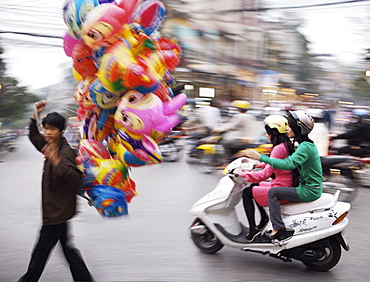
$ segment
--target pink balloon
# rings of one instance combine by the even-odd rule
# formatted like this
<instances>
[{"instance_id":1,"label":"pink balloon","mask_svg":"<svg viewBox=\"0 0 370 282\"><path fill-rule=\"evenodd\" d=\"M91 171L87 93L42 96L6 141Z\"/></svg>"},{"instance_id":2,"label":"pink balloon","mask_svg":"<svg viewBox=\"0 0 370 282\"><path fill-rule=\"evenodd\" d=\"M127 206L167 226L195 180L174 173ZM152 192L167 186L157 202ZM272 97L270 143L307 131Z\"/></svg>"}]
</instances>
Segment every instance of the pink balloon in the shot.
<instances>
[{"instance_id":1,"label":"pink balloon","mask_svg":"<svg viewBox=\"0 0 370 282\"><path fill-rule=\"evenodd\" d=\"M81 42L74 38L67 32L64 37L63 40L63 46L65 54L69 57L72 57L73 50L77 43Z\"/></svg>"}]
</instances>

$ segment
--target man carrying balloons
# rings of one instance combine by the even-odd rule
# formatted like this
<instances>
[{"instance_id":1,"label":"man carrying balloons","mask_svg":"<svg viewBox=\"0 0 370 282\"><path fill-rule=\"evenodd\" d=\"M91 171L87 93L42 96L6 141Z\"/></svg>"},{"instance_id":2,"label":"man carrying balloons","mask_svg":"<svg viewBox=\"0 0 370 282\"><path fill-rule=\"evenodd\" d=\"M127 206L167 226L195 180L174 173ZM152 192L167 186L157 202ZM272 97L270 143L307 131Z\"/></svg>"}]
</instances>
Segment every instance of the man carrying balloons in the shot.
<instances>
[{"instance_id":1,"label":"man carrying balloons","mask_svg":"<svg viewBox=\"0 0 370 282\"><path fill-rule=\"evenodd\" d=\"M45 155L44 167L42 179L42 210L43 220L39 238L31 257L27 271L18 281L38 281L41 276L50 254L57 243L60 242L66 259L69 264L72 276L75 281L92 281L92 277L80 253L75 247L71 246L68 221L76 214L76 201L77 193L82 181L82 175L76 165L75 159L76 155L62 135L66 125L64 117L55 112L50 113L42 120L43 130L43 135L39 132L37 124L38 114L45 110L46 104L45 100L35 103L35 111L31 120L29 128L29 136L30 140L37 150Z\"/></svg>"}]
</instances>

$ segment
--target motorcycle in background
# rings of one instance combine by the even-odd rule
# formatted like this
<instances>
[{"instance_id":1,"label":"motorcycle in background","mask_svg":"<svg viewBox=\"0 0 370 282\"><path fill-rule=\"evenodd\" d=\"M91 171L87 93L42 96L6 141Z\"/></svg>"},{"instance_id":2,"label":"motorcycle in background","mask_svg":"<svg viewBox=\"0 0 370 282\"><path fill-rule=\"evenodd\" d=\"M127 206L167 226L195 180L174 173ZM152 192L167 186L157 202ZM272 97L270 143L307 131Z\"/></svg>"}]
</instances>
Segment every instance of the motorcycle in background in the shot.
<instances>
[{"instance_id":1,"label":"motorcycle in background","mask_svg":"<svg viewBox=\"0 0 370 282\"><path fill-rule=\"evenodd\" d=\"M349 246L346 240L345 229L348 224L347 215L350 209L350 204L338 201L340 190L336 191L335 195L325 193L318 199L312 202L295 203L291 202L281 206L283 221L291 237L283 240L271 240L266 236L260 235L252 242L247 242L246 237L250 229L244 226L237 217L236 206L240 202L244 188L248 187L250 183L245 182L244 178L239 176L242 170L252 170L255 162L246 158L239 158L227 166L224 171L225 176L221 178L216 188L194 204L190 211L195 217L193 222L189 229L191 238L195 245L202 251L208 254L212 254L221 250L224 245L248 252L255 252L279 259L285 262L290 262L294 259L301 261L307 268L318 271L326 271L332 268L339 262L341 255L341 246L344 250L349 251ZM273 229L270 222L263 231Z\"/></svg>"},{"instance_id":2,"label":"motorcycle in background","mask_svg":"<svg viewBox=\"0 0 370 282\"><path fill-rule=\"evenodd\" d=\"M222 135L211 135L198 140L196 145L188 154L187 163L191 165L196 168L200 172L208 174L213 173L218 170L224 168L223 165L231 161L233 157L227 155L225 150L223 146L220 142L222 139ZM266 154L271 151L272 145L264 142L259 143L253 143L246 145L244 149L253 149L257 150L261 154Z\"/></svg>"},{"instance_id":3,"label":"motorcycle in background","mask_svg":"<svg viewBox=\"0 0 370 282\"><path fill-rule=\"evenodd\" d=\"M334 155L330 155L321 157L321 161L323 170L323 182L324 192L334 194L337 190L341 191L340 195L339 200L345 202L352 202L355 198L357 194L359 185L361 185L359 175L361 168L361 164L357 158L349 156Z\"/></svg>"},{"instance_id":4,"label":"motorcycle in background","mask_svg":"<svg viewBox=\"0 0 370 282\"><path fill-rule=\"evenodd\" d=\"M363 154L365 155L357 156L350 156L352 160L356 160L359 164L360 168L356 170L356 179L359 184L365 187L369 188L370 186L370 154ZM349 157L346 155L339 155L338 151L339 147L335 145L335 141L331 137L331 141L329 149L329 155L332 156L336 156ZM332 137L335 136L334 134Z\"/></svg>"},{"instance_id":5,"label":"motorcycle in background","mask_svg":"<svg viewBox=\"0 0 370 282\"><path fill-rule=\"evenodd\" d=\"M158 145L162 155L162 160L166 162L174 162L178 161L181 157L184 149L185 144L184 142L187 137L187 135L185 131L180 128L177 129L179 130L174 130L169 133L162 141L160 141Z\"/></svg>"}]
</instances>

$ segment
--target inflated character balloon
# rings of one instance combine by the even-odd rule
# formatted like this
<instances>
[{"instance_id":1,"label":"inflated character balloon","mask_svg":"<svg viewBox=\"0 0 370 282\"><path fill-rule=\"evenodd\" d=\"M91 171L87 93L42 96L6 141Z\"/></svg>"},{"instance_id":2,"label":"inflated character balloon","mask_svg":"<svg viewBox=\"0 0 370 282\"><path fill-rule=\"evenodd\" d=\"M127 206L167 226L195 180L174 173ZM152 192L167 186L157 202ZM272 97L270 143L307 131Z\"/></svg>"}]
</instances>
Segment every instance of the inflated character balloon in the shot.
<instances>
[{"instance_id":1,"label":"inflated character balloon","mask_svg":"<svg viewBox=\"0 0 370 282\"><path fill-rule=\"evenodd\" d=\"M92 76L91 76L79 82L79 83L75 89L74 93L74 97L76 101L80 107L86 110L91 110L97 106L95 104L91 97L89 87L90 89L91 84L96 80L96 77Z\"/></svg>"},{"instance_id":2,"label":"inflated character balloon","mask_svg":"<svg viewBox=\"0 0 370 282\"><path fill-rule=\"evenodd\" d=\"M117 41L123 26L125 24L128 22L128 16L126 11L120 7L114 4L103 4L95 8L90 12L88 17L81 27L81 35L83 42L87 45L92 48L96 48L104 46L109 46L113 44Z\"/></svg>"},{"instance_id":3,"label":"inflated character balloon","mask_svg":"<svg viewBox=\"0 0 370 282\"><path fill-rule=\"evenodd\" d=\"M96 159L111 159L111 156L107 148L101 143L95 140L91 139L81 139L79 145L79 155L76 160L78 164L79 169L83 172L83 182L80 188L83 190L88 190L93 186L99 184L91 168L99 165Z\"/></svg>"},{"instance_id":4,"label":"inflated character balloon","mask_svg":"<svg viewBox=\"0 0 370 282\"><path fill-rule=\"evenodd\" d=\"M93 109L95 110L85 112L85 118L83 122L82 131L82 138L85 139L92 139L97 140L102 143L103 139L96 138L95 130L97 121L98 119L98 115L97 111L99 111L99 109Z\"/></svg>"},{"instance_id":5,"label":"inflated character balloon","mask_svg":"<svg viewBox=\"0 0 370 282\"><path fill-rule=\"evenodd\" d=\"M142 3L135 11L132 17L132 21L138 23L142 26L143 31L148 35L149 35L156 30L160 28L163 23L166 13L166 9L162 2L158 0L149 0Z\"/></svg>"},{"instance_id":6,"label":"inflated character balloon","mask_svg":"<svg viewBox=\"0 0 370 282\"><path fill-rule=\"evenodd\" d=\"M65 53L68 57L72 57L73 50L77 43L81 42L80 41L74 38L68 33L66 33L63 38L63 48Z\"/></svg>"},{"instance_id":7,"label":"inflated character balloon","mask_svg":"<svg viewBox=\"0 0 370 282\"><path fill-rule=\"evenodd\" d=\"M113 115L109 115L102 114L102 109L98 108L91 111L86 112L86 116L83 122L82 133L82 137L85 139L93 139L98 141L103 142L108 135L114 130L113 124L114 122ZM104 121L102 124L102 116L104 116Z\"/></svg>"},{"instance_id":8,"label":"inflated character balloon","mask_svg":"<svg viewBox=\"0 0 370 282\"><path fill-rule=\"evenodd\" d=\"M73 50L72 54L73 62L73 66L74 68L84 79L91 76L94 76L97 71L97 68L93 59L92 49L90 48L86 45L82 43L77 43Z\"/></svg>"},{"instance_id":9,"label":"inflated character balloon","mask_svg":"<svg viewBox=\"0 0 370 282\"><path fill-rule=\"evenodd\" d=\"M114 159L102 159L91 157L89 158L82 158L82 165L84 174L83 183L83 189L87 191L93 186L97 184L109 185L125 192L126 201L130 202L133 197L137 195L135 187L136 185L134 181L129 177L127 168L120 160Z\"/></svg>"},{"instance_id":10,"label":"inflated character balloon","mask_svg":"<svg viewBox=\"0 0 370 282\"><path fill-rule=\"evenodd\" d=\"M142 134L136 134L122 129L118 131L116 136L111 135L108 141L110 151L115 155L113 156L123 162L126 166L130 166L135 167L153 164L157 164L161 162L162 158L160 150L157 143L149 136Z\"/></svg>"},{"instance_id":11,"label":"inflated character balloon","mask_svg":"<svg viewBox=\"0 0 370 282\"><path fill-rule=\"evenodd\" d=\"M116 104L120 99L123 96L124 92L110 92L104 87L99 79L97 79L89 86L89 91L92 99L96 106L100 109L99 113L99 117L97 122L97 126L99 130L103 130L104 125L106 124L111 115L113 115L117 107Z\"/></svg>"},{"instance_id":12,"label":"inflated character balloon","mask_svg":"<svg viewBox=\"0 0 370 282\"><path fill-rule=\"evenodd\" d=\"M160 77L154 73L151 69L148 69L148 65L144 62L139 62L134 56L131 48L127 42L123 40L120 40L105 53L102 58L97 75L105 88L112 92L121 91L131 88L140 88L140 93L148 93L155 90L158 86Z\"/></svg>"},{"instance_id":13,"label":"inflated character balloon","mask_svg":"<svg viewBox=\"0 0 370 282\"><path fill-rule=\"evenodd\" d=\"M83 78L72 66L72 74L74 79L79 82L83 80Z\"/></svg>"},{"instance_id":14,"label":"inflated character balloon","mask_svg":"<svg viewBox=\"0 0 370 282\"><path fill-rule=\"evenodd\" d=\"M99 47L101 48L97 48L93 49L92 56L93 56L93 60L97 69L99 69L102 57L104 54L106 50L106 47Z\"/></svg>"},{"instance_id":15,"label":"inflated character balloon","mask_svg":"<svg viewBox=\"0 0 370 282\"><path fill-rule=\"evenodd\" d=\"M117 217L129 214L128 213L128 207L124 192L122 190L106 185L96 185L90 189L87 193L92 203L99 213L100 214L105 217Z\"/></svg>"},{"instance_id":16,"label":"inflated character balloon","mask_svg":"<svg viewBox=\"0 0 370 282\"><path fill-rule=\"evenodd\" d=\"M111 156L108 150L102 143L95 140L89 139L81 139L79 145L79 152L80 156L89 158L93 157L101 159L109 159L112 157Z\"/></svg>"},{"instance_id":17,"label":"inflated character balloon","mask_svg":"<svg viewBox=\"0 0 370 282\"><path fill-rule=\"evenodd\" d=\"M81 26L86 19L88 13L100 4L98 0L66 0L63 6L63 17L64 21L68 28L68 32L72 37L76 39L80 39L81 31Z\"/></svg>"},{"instance_id":18,"label":"inflated character balloon","mask_svg":"<svg viewBox=\"0 0 370 282\"><path fill-rule=\"evenodd\" d=\"M169 39L163 36L159 39L158 46L159 44L159 51L162 55L163 57L168 70L173 71L180 63L181 48L180 46L175 39Z\"/></svg>"},{"instance_id":19,"label":"inflated character balloon","mask_svg":"<svg viewBox=\"0 0 370 282\"><path fill-rule=\"evenodd\" d=\"M116 1L114 0L99 0L100 5L101 4L108 3L113 3Z\"/></svg>"},{"instance_id":20,"label":"inflated character balloon","mask_svg":"<svg viewBox=\"0 0 370 282\"><path fill-rule=\"evenodd\" d=\"M144 95L138 92L131 90L126 93L121 99L114 116L115 127L119 129L123 127L134 133L150 135L152 131L167 132L173 127L177 125L180 120L176 112L186 103L186 94L181 94L176 96L170 100L163 102L155 95L150 93Z\"/></svg>"},{"instance_id":21,"label":"inflated character balloon","mask_svg":"<svg viewBox=\"0 0 370 282\"><path fill-rule=\"evenodd\" d=\"M133 197L137 195L135 187L136 185L134 181L129 176L127 167L121 161L112 158L107 148L101 143L94 140L82 139L79 148L80 155L78 161L80 168L84 173L82 189L87 190L97 184L102 184L111 186L119 189L125 192L127 202L130 202Z\"/></svg>"},{"instance_id":22,"label":"inflated character balloon","mask_svg":"<svg viewBox=\"0 0 370 282\"><path fill-rule=\"evenodd\" d=\"M152 93L157 96L161 99L162 102L168 101L172 96L171 88L165 86L164 84L160 83L156 90Z\"/></svg>"},{"instance_id":23,"label":"inflated character balloon","mask_svg":"<svg viewBox=\"0 0 370 282\"><path fill-rule=\"evenodd\" d=\"M91 84L96 78L94 76L90 77L89 77L84 80L80 81L76 88L75 87L74 96L75 100L79 106L77 110L77 117L80 121L85 119L88 114L88 111L90 111L97 107L93 101L90 94L89 88Z\"/></svg>"}]
</instances>

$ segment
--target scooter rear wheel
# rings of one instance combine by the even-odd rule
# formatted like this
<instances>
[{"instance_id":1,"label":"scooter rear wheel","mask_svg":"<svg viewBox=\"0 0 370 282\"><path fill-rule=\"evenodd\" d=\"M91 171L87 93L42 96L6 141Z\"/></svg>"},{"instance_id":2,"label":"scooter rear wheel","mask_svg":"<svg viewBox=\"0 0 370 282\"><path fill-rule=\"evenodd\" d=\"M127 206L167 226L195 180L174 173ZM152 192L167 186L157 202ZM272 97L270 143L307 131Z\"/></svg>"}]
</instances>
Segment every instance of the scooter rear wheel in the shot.
<instances>
[{"instance_id":1,"label":"scooter rear wheel","mask_svg":"<svg viewBox=\"0 0 370 282\"><path fill-rule=\"evenodd\" d=\"M177 145L174 141L170 140L165 144L160 144L159 147L162 152L162 157L163 161L170 162L174 162L178 161L181 156L181 152L182 152L180 145Z\"/></svg>"},{"instance_id":2,"label":"scooter rear wheel","mask_svg":"<svg viewBox=\"0 0 370 282\"><path fill-rule=\"evenodd\" d=\"M317 271L326 271L332 268L339 262L341 255L341 247L339 243L334 239L330 238L328 246L311 249L315 252L315 253L320 252L320 258L313 262L309 260L304 259L304 256L302 259L302 263L310 269Z\"/></svg>"},{"instance_id":3,"label":"scooter rear wheel","mask_svg":"<svg viewBox=\"0 0 370 282\"><path fill-rule=\"evenodd\" d=\"M193 223L193 225L191 226L198 225L203 225L206 229L204 233L201 234L193 231L190 228L191 237L194 243L199 249L205 253L210 254L216 253L217 252L221 250L224 246L221 242L201 221L197 220Z\"/></svg>"}]
</instances>

